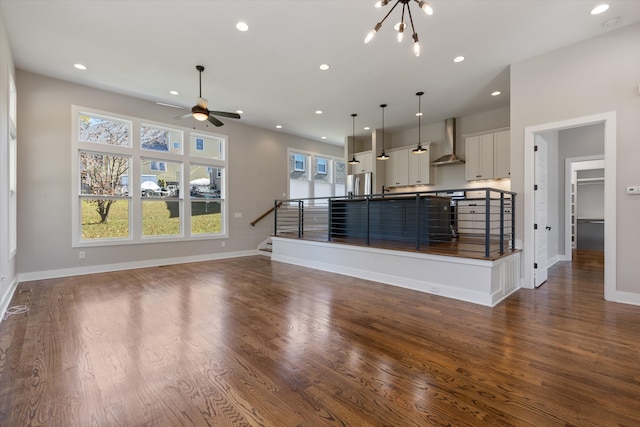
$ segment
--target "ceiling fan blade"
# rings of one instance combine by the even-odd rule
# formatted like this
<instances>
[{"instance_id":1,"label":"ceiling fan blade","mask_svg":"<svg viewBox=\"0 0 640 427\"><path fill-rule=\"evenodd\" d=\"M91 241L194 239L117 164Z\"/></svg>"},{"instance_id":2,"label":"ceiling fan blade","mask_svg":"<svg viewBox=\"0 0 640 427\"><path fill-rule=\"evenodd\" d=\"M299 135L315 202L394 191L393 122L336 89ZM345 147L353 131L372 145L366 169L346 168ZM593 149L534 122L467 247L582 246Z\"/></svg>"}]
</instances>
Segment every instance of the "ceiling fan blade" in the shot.
<instances>
[{"instance_id":1,"label":"ceiling fan blade","mask_svg":"<svg viewBox=\"0 0 640 427\"><path fill-rule=\"evenodd\" d=\"M223 126L223 124L221 121L214 117L210 115L209 114L208 120L209 122L218 127Z\"/></svg>"},{"instance_id":2,"label":"ceiling fan blade","mask_svg":"<svg viewBox=\"0 0 640 427\"><path fill-rule=\"evenodd\" d=\"M192 116L192 113L190 112L176 117L174 118L176 119L183 119L188 118Z\"/></svg>"},{"instance_id":3,"label":"ceiling fan blade","mask_svg":"<svg viewBox=\"0 0 640 427\"><path fill-rule=\"evenodd\" d=\"M226 117L235 119L239 119L241 118L240 114L231 112L215 111L209 111L209 114L213 114L211 115Z\"/></svg>"},{"instance_id":4,"label":"ceiling fan blade","mask_svg":"<svg viewBox=\"0 0 640 427\"><path fill-rule=\"evenodd\" d=\"M175 108L180 109L188 109L188 107L186 107L178 105L161 102L156 102L157 106L158 105Z\"/></svg>"}]
</instances>

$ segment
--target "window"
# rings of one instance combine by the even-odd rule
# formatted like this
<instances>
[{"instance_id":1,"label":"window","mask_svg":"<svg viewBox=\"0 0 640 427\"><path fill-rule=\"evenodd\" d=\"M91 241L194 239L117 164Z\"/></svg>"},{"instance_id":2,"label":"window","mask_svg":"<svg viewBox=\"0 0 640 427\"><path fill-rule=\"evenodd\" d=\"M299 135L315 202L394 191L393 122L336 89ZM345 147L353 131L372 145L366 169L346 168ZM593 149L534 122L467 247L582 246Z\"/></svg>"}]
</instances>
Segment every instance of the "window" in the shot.
<instances>
[{"instance_id":1,"label":"window","mask_svg":"<svg viewBox=\"0 0 640 427\"><path fill-rule=\"evenodd\" d=\"M222 160L224 159L224 147L225 139L220 137L216 137L209 135L192 134L190 138L191 156L202 158Z\"/></svg>"},{"instance_id":2,"label":"window","mask_svg":"<svg viewBox=\"0 0 640 427\"><path fill-rule=\"evenodd\" d=\"M166 162L159 161L155 160L151 160L150 163L150 170L153 171L166 171Z\"/></svg>"},{"instance_id":3,"label":"window","mask_svg":"<svg viewBox=\"0 0 640 427\"><path fill-rule=\"evenodd\" d=\"M289 198L293 199L302 198L312 198L344 196L346 187L346 166L344 161L340 159L323 156L312 153L302 153L289 150ZM312 165L311 170L307 170L306 165Z\"/></svg>"},{"instance_id":4,"label":"window","mask_svg":"<svg viewBox=\"0 0 640 427\"><path fill-rule=\"evenodd\" d=\"M189 129L178 129L155 123L141 122L136 118L101 112L73 105L72 110L75 122L73 140L77 180L73 190L76 198L73 210L73 246L92 246L135 243L163 240L226 237L225 171L227 166L225 159L226 136L201 133L196 135ZM185 147L184 140L191 141Z\"/></svg>"},{"instance_id":5,"label":"window","mask_svg":"<svg viewBox=\"0 0 640 427\"><path fill-rule=\"evenodd\" d=\"M327 173L327 164L328 160L326 159L318 158L316 159L317 163L317 173L320 174L326 175Z\"/></svg>"},{"instance_id":6,"label":"window","mask_svg":"<svg viewBox=\"0 0 640 427\"><path fill-rule=\"evenodd\" d=\"M294 171L299 172L305 172L305 166L306 156L305 156L301 154L294 154Z\"/></svg>"}]
</instances>

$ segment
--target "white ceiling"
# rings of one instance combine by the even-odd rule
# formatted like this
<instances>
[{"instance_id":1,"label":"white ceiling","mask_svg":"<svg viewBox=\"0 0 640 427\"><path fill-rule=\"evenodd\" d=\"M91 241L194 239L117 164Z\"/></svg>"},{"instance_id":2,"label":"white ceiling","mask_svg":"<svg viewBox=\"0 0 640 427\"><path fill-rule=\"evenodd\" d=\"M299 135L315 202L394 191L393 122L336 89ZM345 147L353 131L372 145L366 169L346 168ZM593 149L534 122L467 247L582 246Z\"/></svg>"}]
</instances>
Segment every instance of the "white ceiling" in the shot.
<instances>
[{"instance_id":1,"label":"white ceiling","mask_svg":"<svg viewBox=\"0 0 640 427\"><path fill-rule=\"evenodd\" d=\"M339 144L352 132L351 113L358 113L357 132L362 133L363 126L381 127L381 103L386 103L385 127L390 130L417 125L418 91L426 92L422 98L423 124L509 105L509 64L640 21L640 0L606 0L611 6L607 12L593 17L589 12L599 1L579 0L432 0L433 16L427 16L412 2L413 19L422 47L422 56L414 57L409 36L398 45L392 26L400 20L400 6L393 13L370 44L363 44L364 37L392 6L395 0L383 9L374 8L375 0L70 0L0 0L0 9L6 25L16 65L19 69L154 101L192 107L198 94L197 64L204 64L203 96L209 99L210 110L244 111L241 121L273 130L279 123L285 132ZM249 32L239 32L234 26L241 20L250 24ZM166 107L168 119L182 113L177 109ZM451 58L464 54L466 61L455 65ZM78 61L89 68L81 72L71 66ZM321 63L329 63L330 71L319 71ZM604 24L613 18L620 19L617 25ZM169 89L180 91L180 96L169 95ZM503 91L501 96L491 97L493 90Z\"/></svg>"}]
</instances>

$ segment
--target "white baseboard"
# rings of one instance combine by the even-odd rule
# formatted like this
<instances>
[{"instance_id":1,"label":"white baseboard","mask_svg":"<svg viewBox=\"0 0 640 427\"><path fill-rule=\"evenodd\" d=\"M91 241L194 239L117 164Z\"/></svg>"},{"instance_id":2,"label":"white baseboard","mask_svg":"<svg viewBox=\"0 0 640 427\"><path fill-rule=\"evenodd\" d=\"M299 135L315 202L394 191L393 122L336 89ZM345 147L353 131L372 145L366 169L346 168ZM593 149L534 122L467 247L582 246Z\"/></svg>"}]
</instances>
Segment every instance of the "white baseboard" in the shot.
<instances>
[{"instance_id":1,"label":"white baseboard","mask_svg":"<svg viewBox=\"0 0 640 427\"><path fill-rule=\"evenodd\" d=\"M186 257L158 259L130 262L111 264L97 265L82 267L51 270L23 273L19 274L19 282L23 282L81 275L100 273L141 268L154 267L168 265L207 261L258 255L258 250L246 250L248 251L229 252Z\"/></svg>"},{"instance_id":2,"label":"white baseboard","mask_svg":"<svg viewBox=\"0 0 640 427\"><path fill-rule=\"evenodd\" d=\"M6 292L2 297L0 301L0 323L1 323L7 310L19 283L18 277L15 277L13 281L10 283L8 288Z\"/></svg>"}]
</instances>

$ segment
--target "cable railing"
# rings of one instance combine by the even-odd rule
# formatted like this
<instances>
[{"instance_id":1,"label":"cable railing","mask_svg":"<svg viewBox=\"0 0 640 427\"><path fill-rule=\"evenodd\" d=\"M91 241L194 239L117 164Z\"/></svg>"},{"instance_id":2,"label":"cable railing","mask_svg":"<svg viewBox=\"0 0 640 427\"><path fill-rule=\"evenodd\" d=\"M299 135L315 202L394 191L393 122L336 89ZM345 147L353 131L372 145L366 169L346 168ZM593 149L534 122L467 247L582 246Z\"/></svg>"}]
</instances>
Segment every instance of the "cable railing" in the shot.
<instances>
[{"instance_id":1,"label":"cable railing","mask_svg":"<svg viewBox=\"0 0 640 427\"><path fill-rule=\"evenodd\" d=\"M399 249L418 250L449 255L492 258L498 257L515 248L515 193L491 188L394 193L359 196L289 199L275 201L274 236L321 241ZM463 196L452 198L446 194L455 194Z\"/></svg>"}]
</instances>

